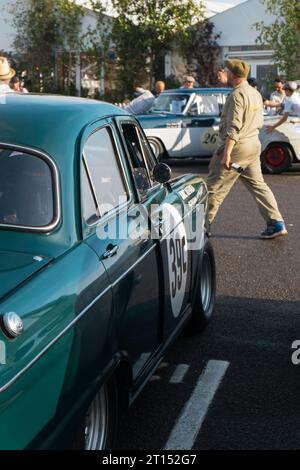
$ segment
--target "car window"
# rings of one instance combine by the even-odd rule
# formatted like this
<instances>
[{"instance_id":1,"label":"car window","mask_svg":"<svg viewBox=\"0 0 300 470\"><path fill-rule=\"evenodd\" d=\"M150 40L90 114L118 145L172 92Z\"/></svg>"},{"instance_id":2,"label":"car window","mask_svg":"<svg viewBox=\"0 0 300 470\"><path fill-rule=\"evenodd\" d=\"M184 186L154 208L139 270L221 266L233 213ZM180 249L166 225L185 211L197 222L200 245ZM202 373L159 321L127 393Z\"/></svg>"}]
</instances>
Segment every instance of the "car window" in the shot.
<instances>
[{"instance_id":1,"label":"car window","mask_svg":"<svg viewBox=\"0 0 300 470\"><path fill-rule=\"evenodd\" d=\"M32 228L41 228L49 226L52 223L55 216L55 207L52 174L51 170L47 162L40 157L21 151L11 150L0 148L0 224L7 225Z\"/></svg>"},{"instance_id":2,"label":"car window","mask_svg":"<svg viewBox=\"0 0 300 470\"><path fill-rule=\"evenodd\" d=\"M128 195L123 177L119 159L110 128L105 127L96 131L89 137L84 146L83 153L88 175L94 194L95 200L99 209L99 216L116 207L128 199ZM84 213L88 214L92 208L84 207ZM91 200L87 203L91 205Z\"/></svg>"},{"instance_id":3,"label":"car window","mask_svg":"<svg viewBox=\"0 0 300 470\"><path fill-rule=\"evenodd\" d=\"M160 112L172 113L177 114L182 114L188 102L190 96L186 94L176 93L161 93L154 103L150 110L150 111L155 113Z\"/></svg>"},{"instance_id":4,"label":"car window","mask_svg":"<svg viewBox=\"0 0 300 470\"><path fill-rule=\"evenodd\" d=\"M152 173L155 166L157 165L157 161L154 155L146 136L145 135L138 127L137 130L141 144L143 151L143 152L150 175L151 181L152 179Z\"/></svg>"},{"instance_id":5,"label":"car window","mask_svg":"<svg viewBox=\"0 0 300 470\"><path fill-rule=\"evenodd\" d=\"M100 214L97 205L97 203L94 197L90 183L86 166L84 165L82 173L82 190L81 190L83 217L87 224L91 225L96 222L100 218Z\"/></svg>"},{"instance_id":6,"label":"car window","mask_svg":"<svg viewBox=\"0 0 300 470\"><path fill-rule=\"evenodd\" d=\"M197 95L193 104L193 111L195 108L195 106L197 106L198 112L199 114L208 115L218 116L220 112L220 109L217 96L213 95Z\"/></svg>"},{"instance_id":7,"label":"car window","mask_svg":"<svg viewBox=\"0 0 300 470\"><path fill-rule=\"evenodd\" d=\"M139 137L141 136L137 127L135 124L127 123L122 123L121 127L127 149L129 154L132 171L136 187L141 197L143 198L151 187L151 182L149 176L148 169L144 159L142 145L142 139Z\"/></svg>"}]
</instances>

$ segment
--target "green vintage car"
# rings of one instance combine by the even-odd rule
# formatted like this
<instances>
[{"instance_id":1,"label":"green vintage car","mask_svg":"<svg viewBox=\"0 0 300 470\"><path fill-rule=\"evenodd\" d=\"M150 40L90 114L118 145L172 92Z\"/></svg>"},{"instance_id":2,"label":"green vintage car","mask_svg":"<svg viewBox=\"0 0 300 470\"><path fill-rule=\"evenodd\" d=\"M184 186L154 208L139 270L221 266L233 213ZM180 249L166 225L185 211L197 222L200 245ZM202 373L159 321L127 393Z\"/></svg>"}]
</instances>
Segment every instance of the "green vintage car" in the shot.
<instances>
[{"instance_id":1,"label":"green vintage car","mask_svg":"<svg viewBox=\"0 0 300 470\"><path fill-rule=\"evenodd\" d=\"M0 109L0 411L0 449L35 449L62 448L103 449L112 448L116 433L119 407L130 405L151 376L173 341L185 326L196 332L202 330L213 313L215 298L215 268L213 251L207 239L205 225L207 190L204 182L198 175L186 175L172 179L169 167L156 161L142 129L134 117L110 104L76 98L11 94L2 99Z\"/></svg>"}]
</instances>

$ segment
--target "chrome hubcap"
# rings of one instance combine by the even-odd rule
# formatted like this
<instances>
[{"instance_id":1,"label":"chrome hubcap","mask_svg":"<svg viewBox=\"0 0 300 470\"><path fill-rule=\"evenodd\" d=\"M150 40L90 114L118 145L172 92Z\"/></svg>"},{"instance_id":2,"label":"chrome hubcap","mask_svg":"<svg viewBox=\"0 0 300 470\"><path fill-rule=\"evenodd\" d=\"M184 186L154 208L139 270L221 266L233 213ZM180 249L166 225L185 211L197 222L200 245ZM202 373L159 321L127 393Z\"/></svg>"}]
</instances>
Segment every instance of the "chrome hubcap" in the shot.
<instances>
[{"instance_id":1,"label":"chrome hubcap","mask_svg":"<svg viewBox=\"0 0 300 470\"><path fill-rule=\"evenodd\" d=\"M90 407L86 415L85 428L85 450L99 450L104 449L104 447L106 440L108 425L108 401L107 396L106 387L102 387L102 388L95 398Z\"/></svg>"},{"instance_id":2,"label":"chrome hubcap","mask_svg":"<svg viewBox=\"0 0 300 470\"><path fill-rule=\"evenodd\" d=\"M212 293L212 268L209 255L205 252L203 256L202 270L201 277L201 298L204 311L206 313L209 309L211 301Z\"/></svg>"}]
</instances>

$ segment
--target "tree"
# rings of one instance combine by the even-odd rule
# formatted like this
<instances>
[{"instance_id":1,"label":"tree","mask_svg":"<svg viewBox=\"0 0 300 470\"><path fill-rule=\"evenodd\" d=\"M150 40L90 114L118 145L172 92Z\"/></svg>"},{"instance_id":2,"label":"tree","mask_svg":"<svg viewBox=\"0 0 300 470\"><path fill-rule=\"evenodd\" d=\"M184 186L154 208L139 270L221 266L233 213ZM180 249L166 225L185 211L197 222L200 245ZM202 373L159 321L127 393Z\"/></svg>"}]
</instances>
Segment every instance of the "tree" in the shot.
<instances>
[{"instance_id":1,"label":"tree","mask_svg":"<svg viewBox=\"0 0 300 470\"><path fill-rule=\"evenodd\" d=\"M118 85L120 96L125 96L133 91L134 86L148 81L151 87L156 79L165 77L162 68L163 59L167 51L171 49L171 45L179 45L181 41L189 36L189 29L193 24L202 20L204 16L204 6L193 0L140 0L135 2L131 0L112 0L112 4L117 16L113 23L111 39L115 43L118 59L117 63ZM99 0L93 4L103 2Z\"/></svg>"},{"instance_id":2,"label":"tree","mask_svg":"<svg viewBox=\"0 0 300 470\"><path fill-rule=\"evenodd\" d=\"M274 50L274 54L273 58L274 62L286 75L291 80L300 78L300 0L263 0L269 13L277 17L273 24L269 25L265 25L263 21L256 23L256 29L260 33L258 37L257 42Z\"/></svg>"},{"instance_id":3,"label":"tree","mask_svg":"<svg viewBox=\"0 0 300 470\"><path fill-rule=\"evenodd\" d=\"M190 27L189 36L182 44L182 53L186 60L188 70L196 74L199 85L204 87L214 85L216 81L216 70L219 59L221 49L217 42L221 34L214 35L214 24L208 19Z\"/></svg>"},{"instance_id":4,"label":"tree","mask_svg":"<svg viewBox=\"0 0 300 470\"><path fill-rule=\"evenodd\" d=\"M80 50L81 44L81 22L82 18L85 13L85 9L71 0L28 0L28 3L21 0L17 0L14 4L11 11L13 18L13 25L17 33L14 42L14 47L21 59L21 67L26 69L31 81L31 91L56 91L55 74L57 63L56 56L58 51L63 54L71 50ZM66 66L66 64L62 64L62 67Z\"/></svg>"}]
</instances>

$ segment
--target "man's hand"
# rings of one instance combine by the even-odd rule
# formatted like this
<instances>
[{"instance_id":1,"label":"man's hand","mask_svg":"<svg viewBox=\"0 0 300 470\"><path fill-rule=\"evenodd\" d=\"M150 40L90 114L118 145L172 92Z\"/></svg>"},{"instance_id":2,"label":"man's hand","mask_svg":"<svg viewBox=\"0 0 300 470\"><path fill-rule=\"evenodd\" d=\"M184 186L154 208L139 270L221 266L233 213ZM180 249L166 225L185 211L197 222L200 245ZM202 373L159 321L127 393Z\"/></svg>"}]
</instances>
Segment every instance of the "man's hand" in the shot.
<instances>
[{"instance_id":1,"label":"man's hand","mask_svg":"<svg viewBox=\"0 0 300 470\"><path fill-rule=\"evenodd\" d=\"M222 159L221 163L225 169L229 171L231 168L231 155L227 154L224 153L224 155Z\"/></svg>"},{"instance_id":2,"label":"man's hand","mask_svg":"<svg viewBox=\"0 0 300 470\"><path fill-rule=\"evenodd\" d=\"M268 134L272 133L275 129L275 127L273 126L267 126L266 131L267 135Z\"/></svg>"}]
</instances>

